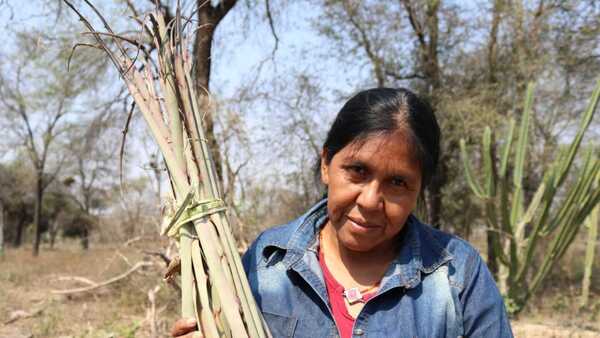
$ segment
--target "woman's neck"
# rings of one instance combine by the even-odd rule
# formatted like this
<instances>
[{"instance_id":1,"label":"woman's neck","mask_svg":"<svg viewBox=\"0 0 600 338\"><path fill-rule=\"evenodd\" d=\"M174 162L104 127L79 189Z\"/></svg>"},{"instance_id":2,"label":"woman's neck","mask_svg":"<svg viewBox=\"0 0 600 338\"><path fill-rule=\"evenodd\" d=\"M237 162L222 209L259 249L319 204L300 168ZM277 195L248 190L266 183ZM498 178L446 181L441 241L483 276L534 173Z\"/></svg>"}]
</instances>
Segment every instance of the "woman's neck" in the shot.
<instances>
[{"instance_id":1,"label":"woman's neck","mask_svg":"<svg viewBox=\"0 0 600 338\"><path fill-rule=\"evenodd\" d=\"M320 247L323 251L326 262L335 277L344 280L348 283L355 282L362 285L371 285L379 281L396 255L396 250L395 241L379 245L375 249L365 252L354 251L347 248L339 242L335 228L328 221L322 230Z\"/></svg>"}]
</instances>

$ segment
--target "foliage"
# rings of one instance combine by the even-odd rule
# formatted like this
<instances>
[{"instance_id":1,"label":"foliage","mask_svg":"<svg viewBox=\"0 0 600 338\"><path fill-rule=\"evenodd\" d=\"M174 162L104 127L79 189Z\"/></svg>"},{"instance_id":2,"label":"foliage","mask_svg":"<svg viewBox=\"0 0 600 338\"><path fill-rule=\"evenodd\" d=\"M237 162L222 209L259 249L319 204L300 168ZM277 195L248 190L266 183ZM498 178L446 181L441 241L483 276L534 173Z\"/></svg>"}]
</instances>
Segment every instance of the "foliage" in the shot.
<instances>
[{"instance_id":1,"label":"foliage","mask_svg":"<svg viewBox=\"0 0 600 338\"><path fill-rule=\"evenodd\" d=\"M6 215L4 231L6 241L17 247L21 244L24 235L34 218L35 203L31 191L31 181L33 175L25 162L21 160L15 160L5 165L0 165L0 184L3 188L0 192L0 202L5 208ZM86 213L78 207L76 197L62 185L55 182L49 186L42 205L42 217L40 221L40 230L42 234L47 232L52 246L57 235L62 234L67 237L82 237L82 229L91 227L95 223L92 216Z\"/></svg>"},{"instance_id":2,"label":"foliage","mask_svg":"<svg viewBox=\"0 0 600 338\"><path fill-rule=\"evenodd\" d=\"M566 147L562 148L553 162L546 167L542 181L530 201L526 204L523 185L528 152L531 113L533 100L533 84L528 87L524 109L517 135L516 143L512 142L516 124L512 120L507 135L500 146L494 144L492 132L489 127L485 129L482 142L482 169L483 185L475 179L469 162L465 139L461 140L461 150L466 178L473 193L484 202L487 226L501 235L491 243L498 259L508 270L507 276L502 276L509 307L515 312L519 312L547 275L553 265L560 259L574 239L581 225L593 208L600 200L600 160L592 150L585 151L580 168L577 173L571 173L584 135L590 124L600 98L600 79L597 84L573 141ZM543 260L539 266L533 262L533 253L537 250L543 250ZM569 173L575 179L569 186L565 186ZM549 241L549 245L539 245L541 241ZM534 265L533 276L529 280L529 275ZM498 148L499 155L495 156Z\"/></svg>"}]
</instances>

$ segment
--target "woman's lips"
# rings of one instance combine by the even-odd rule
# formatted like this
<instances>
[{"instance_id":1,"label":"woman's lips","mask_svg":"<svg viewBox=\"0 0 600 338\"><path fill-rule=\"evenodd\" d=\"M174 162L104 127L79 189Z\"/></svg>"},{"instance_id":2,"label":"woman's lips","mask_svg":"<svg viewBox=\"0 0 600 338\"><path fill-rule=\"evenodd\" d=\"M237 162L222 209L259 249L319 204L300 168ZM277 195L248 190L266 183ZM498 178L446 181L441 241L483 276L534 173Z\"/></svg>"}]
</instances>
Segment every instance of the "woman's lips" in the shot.
<instances>
[{"instance_id":1,"label":"woman's lips","mask_svg":"<svg viewBox=\"0 0 600 338\"><path fill-rule=\"evenodd\" d=\"M349 216L347 216L347 219L356 226L362 228L371 229L380 228L381 226L377 224L371 223Z\"/></svg>"}]
</instances>

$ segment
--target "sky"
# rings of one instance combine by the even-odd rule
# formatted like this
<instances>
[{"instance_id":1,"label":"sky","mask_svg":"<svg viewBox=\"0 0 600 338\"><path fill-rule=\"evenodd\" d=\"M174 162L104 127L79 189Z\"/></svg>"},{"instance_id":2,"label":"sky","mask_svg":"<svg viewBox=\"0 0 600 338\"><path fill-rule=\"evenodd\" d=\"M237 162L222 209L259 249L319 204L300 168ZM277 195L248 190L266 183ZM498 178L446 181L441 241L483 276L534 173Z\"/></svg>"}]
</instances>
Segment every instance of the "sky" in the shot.
<instances>
[{"instance_id":1,"label":"sky","mask_svg":"<svg viewBox=\"0 0 600 338\"><path fill-rule=\"evenodd\" d=\"M328 99L313 113L327 120L323 124L328 124L339 107L339 99L330 93L351 93L354 89L350 79L356 75L336 72L337 67L329 61L319 63L319 55L310 51L322 50L324 42L312 25L312 21L318 19L318 14L302 3L292 3L284 12L274 12L275 28L280 41L277 51L273 54L275 41L267 22L263 8L239 8L247 5L242 1L224 19L216 33L211 80L211 92L220 100L235 100L238 92L250 82L267 83L275 79L292 80L295 74L309 72L317 75L326 82L323 87L330 89ZM55 25L56 21L70 20L75 15L64 5L59 19L54 16L55 7L42 6L42 1L21 2L14 0L9 0L0 7L0 22L5 22L0 28L0 42L5 47L0 53L0 61L12 52L14 33L26 29L45 27L60 29L61 25ZM246 124L252 144L256 145L280 122L281 114L272 111L272 108L257 101L245 107ZM144 169L150 155L155 151L147 140L148 136L142 123L136 123L131 127L137 130L137 136L127 138L127 160L131 165L133 176L148 174ZM266 174L265 168L276 170L286 170L280 166L276 168L266 164L273 161L265 156L261 149L256 148L252 150L254 163L247 168L256 168L256 172L247 175ZM124 5L116 8L113 1L93 1L111 21L116 16L124 18ZM82 6L79 6L86 13L91 13ZM116 89L118 82L115 78L114 85ZM308 66L316 68L308 70ZM73 115L69 118L79 118Z\"/></svg>"},{"instance_id":2,"label":"sky","mask_svg":"<svg viewBox=\"0 0 600 338\"><path fill-rule=\"evenodd\" d=\"M322 95L325 99L316 106L312 105L310 113L325 126L329 124L345 98L367 83L356 83L357 79L368 78L369 69L365 67L350 68L341 66L333 55L336 47L319 35L315 24L320 18L320 13L303 1L289 1L284 12L273 6L275 29L280 41L277 51L272 55L275 42L270 30L261 1L258 8L247 8L249 1L241 1L224 19L217 30L213 52L213 65L211 77L211 91L218 100L235 101L240 90L249 84L256 82L262 90L269 90L271 82L275 82L280 86L293 88L297 74L307 74L317 80L323 89ZM281 166L274 168L268 165L274 159L262 155L262 143L271 129L284 124L282 113L277 105L267 104L260 100L243 105L233 105L231 109L242 109L251 144L258 145L252 150L255 172L249 174L265 174L265 168L276 170L286 170ZM0 59L11 51L11 41L12 33L21 29L53 25L53 16L39 15L52 9L42 6L43 1L30 1L5 0L0 7L0 22L5 23L0 28L0 42L4 47L0 52ZM134 164L134 172L140 172L152 151L148 149L148 143L130 138L128 145L129 161ZM126 19L125 5L115 6L112 0L95 0L96 4L111 18L120 17L121 22ZM61 21L74 16L67 7L63 6ZM143 135L143 125L139 123L133 126ZM271 95L280 95L285 99L284 93L272 92ZM476 20L485 20L485 15L479 15ZM472 5L472 11L478 11L477 5Z\"/></svg>"}]
</instances>

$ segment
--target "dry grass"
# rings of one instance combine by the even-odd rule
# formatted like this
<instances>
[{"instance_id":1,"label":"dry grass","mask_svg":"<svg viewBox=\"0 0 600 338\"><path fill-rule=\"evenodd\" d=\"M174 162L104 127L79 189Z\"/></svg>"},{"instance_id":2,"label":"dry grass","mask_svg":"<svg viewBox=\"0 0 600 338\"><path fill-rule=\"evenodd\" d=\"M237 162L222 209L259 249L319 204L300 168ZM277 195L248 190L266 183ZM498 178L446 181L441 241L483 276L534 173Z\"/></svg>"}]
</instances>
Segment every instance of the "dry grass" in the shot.
<instances>
[{"instance_id":1,"label":"dry grass","mask_svg":"<svg viewBox=\"0 0 600 338\"><path fill-rule=\"evenodd\" d=\"M166 244L159 241L145 242L136 242L135 247L109 246L94 247L88 252L82 251L77 244L63 244L55 250L44 249L38 258L31 257L30 248L8 249L5 256L0 262L0 336L13 338L28 337L150 337L149 326L146 317L148 302L147 291L159 283L163 265L156 259L156 266L134 273L124 280L90 293L67 296L52 295L51 290L76 287L82 284L58 281L59 276L80 276L99 282L121 273L130 267L122 256L132 264L149 257L143 255L142 250L153 250ZM590 310L578 313L575 301L579 291L577 285L571 287L562 284L546 288L513 324L516 337L582 337L600 337L600 299L597 289L593 295ZM158 325L162 336L167 336L168 328L180 312L179 297L168 285L161 283L162 287L157 296L157 308L165 307ZM29 318L21 318L10 324L4 323L19 309L30 313L41 310L39 314Z\"/></svg>"},{"instance_id":2,"label":"dry grass","mask_svg":"<svg viewBox=\"0 0 600 338\"><path fill-rule=\"evenodd\" d=\"M29 248L8 251L0 263L0 337L104 337L149 337L149 324L146 320L146 310L149 305L147 291L160 283L161 288L157 296L157 308L166 306L159 327L165 336L167 328L179 312L179 296L166 283L161 283L162 263L156 260L156 266L137 271L121 281L89 293L68 295L54 295L50 291L85 286L79 283L59 281L58 276L80 276L96 282L101 282L125 271L130 267L125 259L132 265L143 259L150 259L142 254L140 248L108 247L94 248L86 253L75 245L42 252L38 258L32 258ZM9 324L5 324L17 311L34 312L41 309L41 313L32 317L19 319ZM148 249L160 247L160 243L142 243Z\"/></svg>"},{"instance_id":3,"label":"dry grass","mask_svg":"<svg viewBox=\"0 0 600 338\"><path fill-rule=\"evenodd\" d=\"M536 297L530 302L517 320L513 320L513 329L516 337L543 338L565 337L582 338L600 337L600 295L596 289L590 295L590 305L585 309L579 309L580 282L575 285L567 283L563 280L552 284L539 292Z\"/></svg>"}]
</instances>

